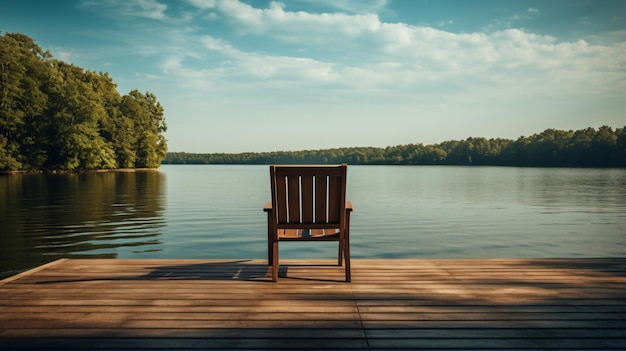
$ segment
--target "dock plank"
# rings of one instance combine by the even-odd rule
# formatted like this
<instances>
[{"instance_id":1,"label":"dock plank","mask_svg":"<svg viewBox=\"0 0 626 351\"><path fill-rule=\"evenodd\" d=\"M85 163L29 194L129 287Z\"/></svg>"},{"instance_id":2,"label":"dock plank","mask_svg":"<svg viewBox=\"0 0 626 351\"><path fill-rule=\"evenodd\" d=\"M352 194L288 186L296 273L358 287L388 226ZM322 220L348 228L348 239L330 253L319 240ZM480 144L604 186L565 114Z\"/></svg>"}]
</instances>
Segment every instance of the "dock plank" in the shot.
<instances>
[{"instance_id":1,"label":"dock plank","mask_svg":"<svg viewBox=\"0 0 626 351\"><path fill-rule=\"evenodd\" d=\"M281 266L279 283L271 282L271 271L263 260L117 259L63 259L0 281L0 346L13 350L217 350L224 349L257 350L317 349L328 350L482 349L489 350L514 349L534 350L559 349L626 350L626 258L602 258L598 259L353 259L352 283L343 282L343 269L325 260L286 260Z\"/></svg>"}]
</instances>

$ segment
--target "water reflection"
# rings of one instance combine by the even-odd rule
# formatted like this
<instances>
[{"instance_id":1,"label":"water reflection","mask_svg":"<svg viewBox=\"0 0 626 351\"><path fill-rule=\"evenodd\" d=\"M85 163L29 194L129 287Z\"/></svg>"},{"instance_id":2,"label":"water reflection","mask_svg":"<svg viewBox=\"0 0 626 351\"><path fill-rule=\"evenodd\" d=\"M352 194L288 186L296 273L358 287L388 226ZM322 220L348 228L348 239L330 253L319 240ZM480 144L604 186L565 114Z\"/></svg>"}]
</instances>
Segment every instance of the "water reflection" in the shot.
<instances>
[{"instance_id":1,"label":"water reflection","mask_svg":"<svg viewBox=\"0 0 626 351\"><path fill-rule=\"evenodd\" d=\"M349 198L357 205L351 224L351 252L354 257L465 257L473 258L496 257L623 257L626 253L626 169L523 168L503 167L446 167L428 166L418 167L352 166L349 177Z\"/></svg>"},{"instance_id":2,"label":"water reflection","mask_svg":"<svg viewBox=\"0 0 626 351\"><path fill-rule=\"evenodd\" d=\"M165 208L165 175L159 171L142 172L66 174L60 175L0 175L0 266L5 271L0 273L5 276L32 267L34 263L40 264L62 257L117 257L121 250L131 250L135 253L161 251L162 228L167 224L163 215Z\"/></svg>"}]
</instances>

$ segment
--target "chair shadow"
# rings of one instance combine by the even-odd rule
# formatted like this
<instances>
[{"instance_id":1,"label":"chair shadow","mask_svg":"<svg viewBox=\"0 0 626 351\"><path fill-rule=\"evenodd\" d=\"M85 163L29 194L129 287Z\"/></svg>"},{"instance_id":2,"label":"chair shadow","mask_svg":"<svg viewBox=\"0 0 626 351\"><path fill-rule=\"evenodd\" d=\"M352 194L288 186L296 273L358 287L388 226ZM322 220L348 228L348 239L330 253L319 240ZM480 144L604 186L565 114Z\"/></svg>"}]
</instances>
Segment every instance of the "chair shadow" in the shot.
<instances>
[{"instance_id":1,"label":"chair shadow","mask_svg":"<svg viewBox=\"0 0 626 351\"><path fill-rule=\"evenodd\" d=\"M235 261L215 262L210 262L194 264L187 264L160 266L148 266L142 268L145 269L150 269L150 273L133 276L89 277L78 279L50 280L37 282L37 284L69 283L76 282L103 281L129 281L152 280L175 280L228 281L232 280L262 282L272 282L271 275L271 267L265 264L253 263L253 260L233 260ZM287 277L288 266L281 265L279 269L279 277Z\"/></svg>"},{"instance_id":2,"label":"chair shadow","mask_svg":"<svg viewBox=\"0 0 626 351\"><path fill-rule=\"evenodd\" d=\"M159 266L154 268L152 272L133 279L137 280L231 280L270 282L271 280L272 268L266 264L252 263L252 260L239 260L235 261L202 263L198 264L186 265ZM290 267L307 267L311 268L318 267L338 267L338 264L328 264L318 263L312 264L290 263L284 263L279 266L278 278L283 279L325 282L346 282L343 280L338 280L315 277L289 276L288 274Z\"/></svg>"},{"instance_id":3,"label":"chair shadow","mask_svg":"<svg viewBox=\"0 0 626 351\"><path fill-rule=\"evenodd\" d=\"M157 266L148 274L134 278L136 280L232 280L253 281L266 282L271 281L271 267L265 264L251 263L253 260L235 260L237 261L217 262L213 262L185 265ZM280 267L279 274L285 276L288 267Z\"/></svg>"}]
</instances>

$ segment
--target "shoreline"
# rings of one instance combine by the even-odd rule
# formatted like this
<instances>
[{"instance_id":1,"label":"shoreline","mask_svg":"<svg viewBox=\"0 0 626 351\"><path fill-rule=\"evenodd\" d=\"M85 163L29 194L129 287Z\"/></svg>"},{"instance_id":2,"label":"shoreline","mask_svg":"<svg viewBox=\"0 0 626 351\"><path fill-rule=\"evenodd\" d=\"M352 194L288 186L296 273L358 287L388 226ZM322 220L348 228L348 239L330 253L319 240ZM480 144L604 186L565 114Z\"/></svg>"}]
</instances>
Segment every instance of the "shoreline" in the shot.
<instances>
[{"instance_id":1,"label":"shoreline","mask_svg":"<svg viewBox=\"0 0 626 351\"><path fill-rule=\"evenodd\" d=\"M144 172L159 171L159 168L117 168L113 169L104 169L82 170L28 170L6 171L0 171L0 175L29 174L62 174L85 173L125 173Z\"/></svg>"}]
</instances>

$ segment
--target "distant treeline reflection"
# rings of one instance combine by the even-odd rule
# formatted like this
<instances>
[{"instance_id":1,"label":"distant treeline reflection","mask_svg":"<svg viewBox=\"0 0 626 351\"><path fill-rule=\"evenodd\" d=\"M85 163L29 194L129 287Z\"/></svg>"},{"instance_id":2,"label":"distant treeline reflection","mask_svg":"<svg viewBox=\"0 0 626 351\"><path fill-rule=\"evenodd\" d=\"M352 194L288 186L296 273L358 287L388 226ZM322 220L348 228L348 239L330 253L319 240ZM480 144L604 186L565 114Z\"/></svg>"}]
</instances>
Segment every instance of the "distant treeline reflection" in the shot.
<instances>
[{"instance_id":1,"label":"distant treeline reflection","mask_svg":"<svg viewBox=\"0 0 626 351\"><path fill-rule=\"evenodd\" d=\"M522 136L516 140L497 138L486 139L481 137L447 141L432 145L414 144L391 146L385 148L367 147L355 147L314 150L227 154L229 153L209 153L205 154L178 152L169 152L162 163L167 164L238 164L307 163L333 163L403 165L479 165L565 167L626 167L626 127L614 129L606 125L596 129L592 127L575 131L548 129L540 133L527 137Z\"/></svg>"}]
</instances>

